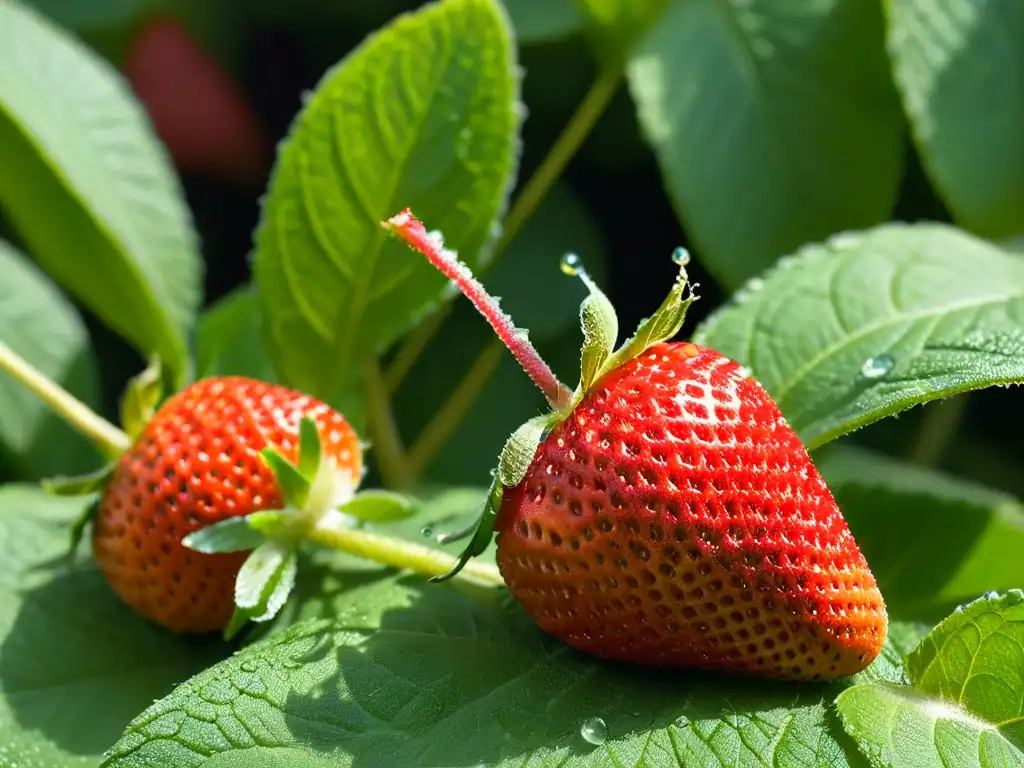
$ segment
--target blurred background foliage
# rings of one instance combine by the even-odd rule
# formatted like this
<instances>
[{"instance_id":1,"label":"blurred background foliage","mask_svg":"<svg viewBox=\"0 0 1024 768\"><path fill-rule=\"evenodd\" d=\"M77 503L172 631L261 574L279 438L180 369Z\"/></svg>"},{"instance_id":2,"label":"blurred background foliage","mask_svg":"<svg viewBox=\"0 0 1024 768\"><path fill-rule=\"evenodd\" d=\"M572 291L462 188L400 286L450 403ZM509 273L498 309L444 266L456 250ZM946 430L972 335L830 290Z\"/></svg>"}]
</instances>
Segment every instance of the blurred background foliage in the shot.
<instances>
[{"instance_id":1,"label":"blurred background foliage","mask_svg":"<svg viewBox=\"0 0 1024 768\"><path fill-rule=\"evenodd\" d=\"M602 0L505 0L518 39L525 113L518 185L529 179L602 72L621 71L606 109L537 212L484 280L566 380L575 382L579 337L575 319L583 288L557 275L557 260L567 250L577 251L616 305L627 329L659 303L673 271L668 254L680 244L697 256L690 276L702 285L687 331L750 276L804 242L889 220L949 220L983 235L1006 237L1002 221L951 215L912 140L889 68L881 3L844 0L811 3L830 9L808 42L760 29L741 0L718 3ZM421 4L406 0L32 0L37 9L77 35L125 73L171 151L201 238L207 310L196 333L200 373L245 373L271 379L249 285L252 238L275 149L323 73L394 16ZM507 355L491 346L490 329L460 301L396 393L394 404L400 434L411 444L473 364L496 369L446 447L426 464L426 476L431 482L481 485L510 429L542 407L541 398ZM1018 449L1024 414L1018 395L994 388L965 401L957 440L936 455L919 429L923 415L943 404L916 409L853 436L856 442L951 469L1024 495L1024 464ZM83 309L101 377L101 411L112 418L127 379L144 364L126 343ZM765 165L773 140L781 141L800 174L836 191L824 196L776 184L785 171ZM0 481L81 468L64 456L0 463ZM835 108L807 114L795 100L759 101L750 88L818 100ZM1024 66L994 48L981 68ZM777 2L767 20L784 23L787 11ZM780 50L758 49L756 43L773 39ZM738 61L722 53L739 40ZM852 93L865 109L842 107ZM599 23L585 29L583 7ZM761 71L756 62L771 59L781 64ZM83 443L81 465L92 463ZM714 147L700 136L719 135ZM958 137L969 150L973 137Z\"/></svg>"}]
</instances>

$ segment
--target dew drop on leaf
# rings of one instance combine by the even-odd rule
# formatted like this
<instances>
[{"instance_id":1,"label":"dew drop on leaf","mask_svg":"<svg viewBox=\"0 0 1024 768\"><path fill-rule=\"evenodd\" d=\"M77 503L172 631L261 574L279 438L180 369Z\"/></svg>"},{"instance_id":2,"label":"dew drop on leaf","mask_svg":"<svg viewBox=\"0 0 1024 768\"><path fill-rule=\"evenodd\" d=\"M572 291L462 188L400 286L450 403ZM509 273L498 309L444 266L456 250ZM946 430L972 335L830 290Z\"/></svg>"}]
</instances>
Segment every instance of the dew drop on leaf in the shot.
<instances>
[{"instance_id":1,"label":"dew drop on leaf","mask_svg":"<svg viewBox=\"0 0 1024 768\"><path fill-rule=\"evenodd\" d=\"M561 259L560 264L560 268L563 273L569 276L577 276L581 263L581 259L576 253L566 253Z\"/></svg>"},{"instance_id":2,"label":"dew drop on leaf","mask_svg":"<svg viewBox=\"0 0 1024 768\"><path fill-rule=\"evenodd\" d=\"M893 368L895 364L895 359L890 355L884 354L869 358L862 365L860 371L861 376L867 379L878 379L883 377L889 373Z\"/></svg>"},{"instance_id":3,"label":"dew drop on leaf","mask_svg":"<svg viewBox=\"0 0 1024 768\"><path fill-rule=\"evenodd\" d=\"M680 728L685 728L689 726L690 722L687 716L681 715L675 719L674 723L675 727Z\"/></svg>"},{"instance_id":4,"label":"dew drop on leaf","mask_svg":"<svg viewBox=\"0 0 1024 768\"><path fill-rule=\"evenodd\" d=\"M257 664L250 660L246 660L239 665L242 671L250 673L257 671Z\"/></svg>"},{"instance_id":5,"label":"dew drop on leaf","mask_svg":"<svg viewBox=\"0 0 1024 768\"><path fill-rule=\"evenodd\" d=\"M429 538L433 536L435 531L430 527L423 527L420 532L424 538Z\"/></svg>"},{"instance_id":6,"label":"dew drop on leaf","mask_svg":"<svg viewBox=\"0 0 1024 768\"><path fill-rule=\"evenodd\" d=\"M835 234L828 239L827 245L833 249L838 250L843 250L848 249L856 245L860 239L860 234L853 232L841 232Z\"/></svg>"},{"instance_id":7,"label":"dew drop on leaf","mask_svg":"<svg viewBox=\"0 0 1024 768\"><path fill-rule=\"evenodd\" d=\"M683 247L679 246L674 249L671 256L672 261L677 265L681 266L685 266L689 264L691 259L690 253Z\"/></svg>"},{"instance_id":8,"label":"dew drop on leaf","mask_svg":"<svg viewBox=\"0 0 1024 768\"><path fill-rule=\"evenodd\" d=\"M584 740L591 744L598 746L604 744L607 739L607 726L604 720L599 717L593 717L584 721L580 728L580 733Z\"/></svg>"}]
</instances>

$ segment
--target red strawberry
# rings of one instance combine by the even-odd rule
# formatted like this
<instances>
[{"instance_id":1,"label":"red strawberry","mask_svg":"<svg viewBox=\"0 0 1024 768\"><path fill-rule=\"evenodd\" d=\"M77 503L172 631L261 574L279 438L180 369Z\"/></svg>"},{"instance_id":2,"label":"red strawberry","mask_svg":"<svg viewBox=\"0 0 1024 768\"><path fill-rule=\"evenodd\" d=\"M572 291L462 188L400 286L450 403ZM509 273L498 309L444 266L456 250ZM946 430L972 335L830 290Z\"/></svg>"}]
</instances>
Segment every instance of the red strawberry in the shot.
<instances>
[{"instance_id":1,"label":"red strawberry","mask_svg":"<svg viewBox=\"0 0 1024 768\"><path fill-rule=\"evenodd\" d=\"M580 386L570 394L464 267L406 211L385 224L423 254L471 298L550 400L554 412L528 421L507 443L480 528L459 563L480 552L496 530L498 566L510 590L540 627L569 644L597 656L648 665L708 668L797 680L831 679L862 671L879 654L887 633L887 615L878 587L833 498L804 447L766 391L734 361L690 343L665 343L679 331L692 296L684 298L686 258L678 258L680 277L663 306L617 351L613 349L618 326L611 304L573 260L565 271L580 274L592 292L581 310L585 338Z\"/></svg>"},{"instance_id":2,"label":"red strawberry","mask_svg":"<svg viewBox=\"0 0 1024 768\"><path fill-rule=\"evenodd\" d=\"M216 61L203 50L178 20L171 18L155 18L145 23L134 40L123 65L123 70L133 89L145 106L156 131L167 147L177 167L184 172L211 173L237 183L244 184L259 181L265 173L270 156L267 137L247 100Z\"/></svg>"},{"instance_id":3,"label":"red strawberry","mask_svg":"<svg viewBox=\"0 0 1024 768\"><path fill-rule=\"evenodd\" d=\"M333 463L339 476L339 496L352 497L362 477L362 451L357 436L343 417L325 404L294 390L240 377L205 378L168 399L146 425L131 449L120 458L101 496L93 527L93 549L97 562L114 590L127 604L152 621L175 631L204 632L225 628L233 614L235 578L248 553L201 554L182 545L183 536L228 518L284 507L284 493L272 469L261 459L260 450L273 446L289 461L297 459L299 424L304 417L314 418L320 435L324 459Z\"/></svg>"}]
</instances>

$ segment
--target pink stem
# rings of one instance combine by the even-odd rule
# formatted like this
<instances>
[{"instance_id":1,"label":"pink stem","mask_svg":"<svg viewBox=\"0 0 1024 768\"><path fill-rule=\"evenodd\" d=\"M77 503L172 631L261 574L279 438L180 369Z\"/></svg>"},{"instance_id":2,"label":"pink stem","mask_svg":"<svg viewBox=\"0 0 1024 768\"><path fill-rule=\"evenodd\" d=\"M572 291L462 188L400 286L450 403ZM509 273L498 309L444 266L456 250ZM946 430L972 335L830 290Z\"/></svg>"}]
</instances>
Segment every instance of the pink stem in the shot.
<instances>
[{"instance_id":1,"label":"pink stem","mask_svg":"<svg viewBox=\"0 0 1024 768\"><path fill-rule=\"evenodd\" d=\"M452 281L485 318L528 375L543 393L553 408L560 408L567 404L571 397L571 391L561 383L527 338L523 332L516 328L510 317L501 311L496 300L488 294L466 265L459 261L455 253L446 249L439 235L428 234L423 224L412 213L408 208L381 224L396 233L411 247L426 257L430 263Z\"/></svg>"}]
</instances>

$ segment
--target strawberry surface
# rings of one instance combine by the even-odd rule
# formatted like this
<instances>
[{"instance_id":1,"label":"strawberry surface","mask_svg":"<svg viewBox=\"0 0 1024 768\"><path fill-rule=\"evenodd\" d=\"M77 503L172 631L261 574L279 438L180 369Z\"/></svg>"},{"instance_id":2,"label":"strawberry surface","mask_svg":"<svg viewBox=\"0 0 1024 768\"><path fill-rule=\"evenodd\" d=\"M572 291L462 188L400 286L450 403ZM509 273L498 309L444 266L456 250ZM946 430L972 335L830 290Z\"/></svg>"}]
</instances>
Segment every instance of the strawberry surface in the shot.
<instances>
[{"instance_id":1,"label":"strawberry surface","mask_svg":"<svg viewBox=\"0 0 1024 768\"><path fill-rule=\"evenodd\" d=\"M362 453L358 437L343 417L325 404L293 390L240 377L221 377L201 380L167 400L119 462L102 495L93 526L93 549L97 562L114 590L127 604L152 621L177 631L204 632L222 629L232 616L235 578L247 552L208 555L189 550L180 543L186 534L229 517L282 507L283 496L274 475L258 454L261 449L274 446L289 462L297 459L299 423L305 416L315 419L320 435L324 460L332 461L342 475L347 475L354 493L362 475Z\"/></svg>"},{"instance_id":2,"label":"strawberry surface","mask_svg":"<svg viewBox=\"0 0 1024 768\"><path fill-rule=\"evenodd\" d=\"M498 565L512 593L544 630L577 648L602 657L651 665L719 669L791 679L832 679L861 671L879 654L887 632L886 610L877 585L833 498L804 447L766 391L731 360L690 343L659 343L602 377L567 418L542 441L523 481L505 490L496 521Z\"/></svg>"}]
</instances>

